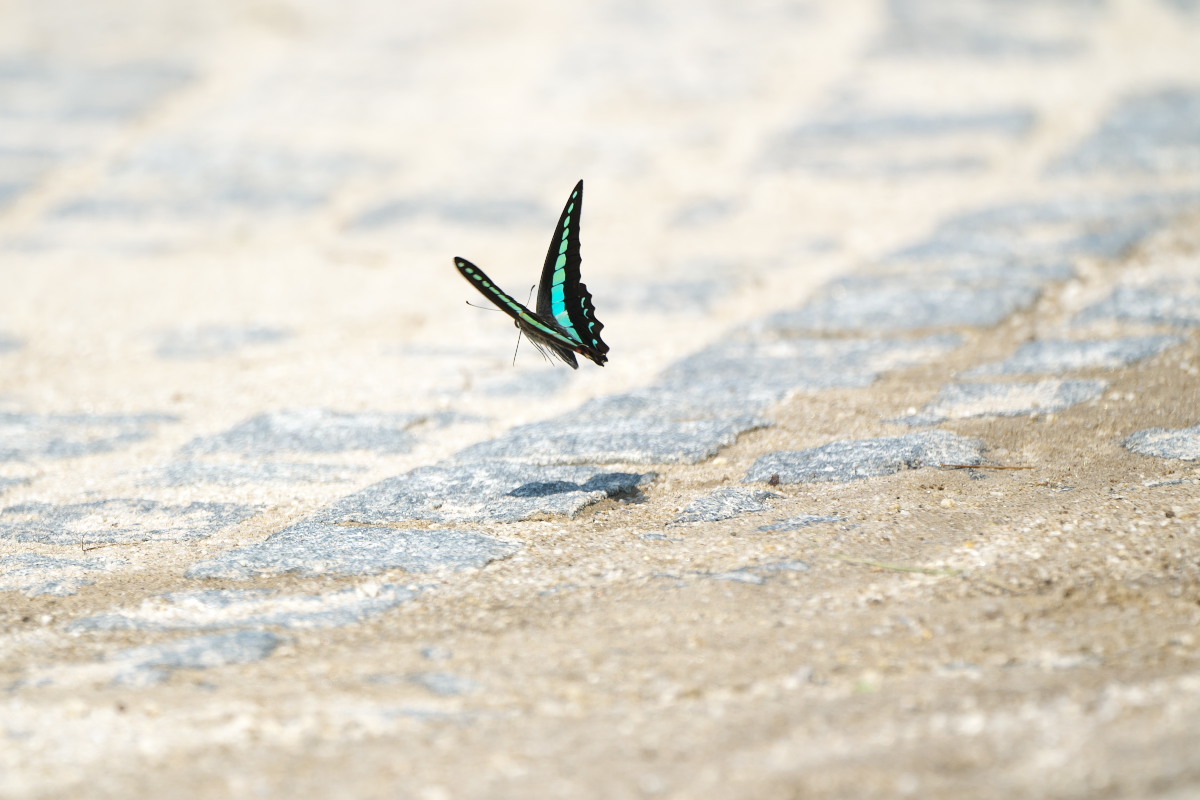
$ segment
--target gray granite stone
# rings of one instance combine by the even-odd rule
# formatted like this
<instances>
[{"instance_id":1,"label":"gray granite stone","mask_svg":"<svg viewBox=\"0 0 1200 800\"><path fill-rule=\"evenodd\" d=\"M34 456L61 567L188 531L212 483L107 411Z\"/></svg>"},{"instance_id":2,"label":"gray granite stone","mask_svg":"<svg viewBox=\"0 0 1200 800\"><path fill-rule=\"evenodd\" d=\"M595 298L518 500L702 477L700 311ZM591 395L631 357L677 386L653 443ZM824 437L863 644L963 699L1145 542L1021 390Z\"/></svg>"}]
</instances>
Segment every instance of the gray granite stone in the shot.
<instances>
[{"instance_id":1,"label":"gray granite stone","mask_svg":"<svg viewBox=\"0 0 1200 800\"><path fill-rule=\"evenodd\" d=\"M397 199L380 204L365 211L350 223L351 229L368 230L406 223L418 218L430 218L449 223L459 224L493 226L534 225L552 222L554 213L538 202L524 199L496 199L476 198L453 200L435 197Z\"/></svg>"},{"instance_id":2,"label":"gray granite stone","mask_svg":"<svg viewBox=\"0 0 1200 800\"><path fill-rule=\"evenodd\" d=\"M1088 40L1081 34L1103 6L1102 0L1072 0L1054 3L1008 3L999 15L988 2L945 2L941 0L889 0L887 24L873 51L878 56L895 56L983 59L1040 58L1062 58L1083 52Z\"/></svg>"},{"instance_id":3,"label":"gray granite stone","mask_svg":"<svg viewBox=\"0 0 1200 800\"><path fill-rule=\"evenodd\" d=\"M1110 369L1125 366L1156 355L1183 342L1183 338L1176 336L1145 336L1106 340L1044 340L1025 343L1008 359L983 365L964 373L966 377L1001 374L1060 373L1073 370L1103 368Z\"/></svg>"},{"instance_id":4,"label":"gray granite stone","mask_svg":"<svg viewBox=\"0 0 1200 800\"><path fill-rule=\"evenodd\" d=\"M253 214L256 218L305 213L325 205L340 188L358 176L383 169L383 165L350 152L293 151L241 140L236 142L161 140L136 148L116 160L96 190L64 202L51 211L54 224L79 221L93 223L110 221L123 225L148 221L185 223Z\"/></svg>"},{"instance_id":5,"label":"gray granite stone","mask_svg":"<svg viewBox=\"0 0 1200 800\"><path fill-rule=\"evenodd\" d=\"M682 279L674 281L623 282L619 293L605 300L605 311L623 311L630 310L646 313L692 313L708 311L732 290L734 284L728 279L712 278L708 279Z\"/></svg>"},{"instance_id":6,"label":"gray granite stone","mask_svg":"<svg viewBox=\"0 0 1200 800\"><path fill-rule=\"evenodd\" d=\"M194 564L184 575L190 578L248 579L264 575L291 573L310 575L359 576L376 574L394 569L416 572L481 568L493 561L507 558L519 549L519 545L477 533L454 530L410 530L374 526L329 524L306 520L275 534L260 543L225 553L216 558Z\"/></svg>"},{"instance_id":7,"label":"gray granite stone","mask_svg":"<svg viewBox=\"0 0 1200 800\"><path fill-rule=\"evenodd\" d=\"M158 425L179 420L177 416L166 414L79 414L71 415L0 412L0 461L29 461L41 458L56 459L70 458L112 451L152 437Z\"/></svg>"},{"instance_id":8,"label":"gray granite stone","mask_svg":"<svg viewBox=\"0 0 1200 800\"><path fill-rule=\"evenodd\" d=\"M255 507L226 503L196 502L186 505L171 505L152 500L119 498L65 505L31 502L10 506L0 512L0 539L48 544L73 545L100 543L133 543L151 541L183 541L208 537L220 530L248 519L259 512Z\"/></svg>"},{"instance_id":9,"label":"gray granite stone","mask_svg":"<svg viewBox=\"0 0 1200 800\"><path fill-rule=\"evenodd\" d=\"M367 469L362 466L347 464L280 462L254 460L232 463L187 460L174 462L150 474L142 485L173 487L200 485L204 484L233 487L280 483L336 483L356 480Z\"/></svg>"},{"instance_id":10,"label":"gray granite stone","mask_svg":"<svg viewBox=\"0 0 1200 800\"><path fill-rule=\"evenodd\" d=\"M1110 296L1084 310L1076 317L1075 322L1081 324L1102 320L1108 320L1189 327L1200 326L1200 281L1163 281L1147 286L1127 286L1117 287Z\"/></svg>"},{"instance_id":11,"label":"gray granite stone","mask_svg":"<svg viewBox=\"0 0 1200 800\"><path fill-rule=\"evenodd\" d=\"M844 517L835 516L801 515L781 520L775 523L758 527L757 530L765 532L784 532L797 530L817 524L840 522L845 521ZM766 480L770 481L770 475Z\"/></svg>"},{"instance_id":12,"label":"gray granite stone","mask_svg":"<svg viewBox=\"0 0 1200 800\"><path fill-rule=\"evenodd\" d=\"M366 412L349 413L323 409L291 409L260 414L222 433L195 439L183 449L189 455L229 452L260 458L279 453L335 453L357 450L366 450L382 453L407 453L416 441L411 429L421 423L444 424L452 417L448 415L431 414Z\"/></svg>"},{"instance_id":13,"label":"gray granite stone","mask_svg":"<svg viewBox=\"0 0 1200 800\"><path fill-rule=\"evenodd\" d=\"M721 487L689 503L673 521L673 524L700 522L714 522L732 518L744 514L764 511L770 508L768 501L781 498L779 494L767 490L732 487Z\"/></svg>"},{"instance_id":14,"label":"gray granite stone","mask_svg":"<svg viewBox=\"0 0 1200 800\"><path fill-rule=\"evenodd\" d=\"M578 409L555 418L515 428L495 440L470 446L455 457L458 461L500 460L543 465L694 463L710 458L745 432L771 424L761 413L793 392L869 385L884 371L926 362L959 347L962 338L949 334L906 340L784 338L789 332L774 319L748 329L738 338L727 339L680 361L665 370L652 385L641 390L593 399Z\"/></svg>"},{"instance_id":15,"label":"gray granite stone","mask_svg":"<svg viewBox=\"0 0 1200 800\"><path fill-rule=\"evenodd\" d=\"M482 688L479 683L463 676L447 672L420 672L406 676L407 681L422 687L437 695L446 696L454 696L471 693Z\"/></svg>"},{"instance_id":16,"label":"gray granite stone","mask_svg":"<svg viewBox=\"0 0 1200 800\"><path fill-rule=\"evenodd\" d=\"M766 583L765 577L745 569L741 569L729 571L707 573L703 576L713 580L750 584L755 585L761 585Z\"/></svg>"},{"instance_id":17,"label":"gray granite stone","mask_svg":"<svg viewBox=\"0 0 1200 800\"><path fill-rule=\"evenodd\" d=\"M797 391L863 387L871 384L885 371L921 364L940 357L961 345L961 336L944 334L914 339L846 339L794 338L785 315L774 315L749 326L739 337L722 341L680 361L665 370L646 396L646 412L657 415L672 414L687 419L701 415L712 416L761 412ZM605 411L589 403L578 412L585 418L600 418ZM613 411L628 416L633 409L616 407Z\"/></svg>"},{"instance_id":18,"label":"gray granite stone","mask_svg":"<svg viewBox=\"0 0 1200 800\"><path fill-rule=\"evenodd\" d=\"M17 56L0 57L0 102L6 118L37 121L42 127L50 123L83 126L100 122L108 123L125 122L143 114L167 96L192 82L195 76L189 68L179 63L144 61L121 63L73 63L67 59L47 60ZM38 140L30 138L29 145L37 144Z\"/></svg>"},{"instance_id":19,"label":"gray granite stone","mask_svg":"<svg viewBox=\"0 0 1200 800\"><path fill-rule=\"evenodd\" d=\"M957 326L991 327L997 324L1013 313L1028 307L1041 295L1038 287L1029 285L982 287L960 286L924 287L917 282L880 279L874 286L862 285L852 292L833 286L797 310L778 313L768 318L768 324L782 330L844 332L873 331L906 331Z\"/></svg>"},{"instance_id":20,"label":"gray granite stone","mask_svg":"<svg viewBox=\"0 0 1200 800\"><path fill-rule=\"evenodd\" d=\"M1070 152L1059 158L1051 167L1051 173L1147 173L1169 175L1200 171L1200 89L1193 87L1167 87L1126 96L1108 115L1097 130Z\"/></svg>"},{"instance_id":21,"label":"gray granite stone","mask_svg":"<svg viewBox=\"0 0 1200 800\"><path fill-rule=\"evenodd\" d=\"M270 589L232 590L208 590L170 593L146 599L137 607L79 619L69 624L66 629L73 631L137 630L150 631L278 627L293 629L309 629L337 627L358 623L383 613L420 594L420 587L389 585L348 589L319 595L285 595Z\"/></svg>"},{"instance_id":22,"label":"gray granite stone","mask_svg":"<svg viewBox=\"0 0 1200 800\"><path fill-rule=\"evenodd\" d=\"M941 138L966 134L997 134L1005 137L1020 138L1031 132L1037 121L1036 113L1030 108L1004 108L984 111L937 113L912 112L835 117L816 120L799 125L784 135L785 142L794 146L831 145L838 146L855 142L881 143L899 140Z\"/></svg>"},{"instance_id":23,"label":"gray granite stone","mask_svg":"<svg viewBox=\"0 0 1200 800\"><path fill-rule=\"evenodd\" d=\"M958 214L942 222L929 238L892 253L890 259L925 261L969 258L1002 261L1058 260L1075 255L1117 257L1148 235L1179 215L1200 207L1200 191L1163 191L1116 196L1093 193L1040 202L1002 203Z\"/></svg>"},{"instance_id":24,"label":"gray granite stone","mask_svg":"<svg viewBox=\"0 0 1200 800\"><path fill-rule=\"evenodd\" d=\"M939 156L909 157L866 154L855 151L830 153L818 150L816 155L793 155L784 162L790 168L801 170L823 177L844 179L875 178L899 179L949 173L965 174L983 172L989 167L989 161L985 157L968 154Z\"/></svg>"},{"instance_id":25,"label":"gray granite stone","mask_svg":"<svg viewBox=\"0 0 1200 800\"><path fill-rule=\"evenodd\" d=\"M1027 108L1001 108L970 112L924 112L920 111L838 114L808 120L774 138L759 160L769 169L801 169L829 177L885 176L895 178L932 173L977 171L987 167L989 161L981 154L980 145L999 138L1018 138L1027 135L1036 123L1036 112Z\"/></svg>"},{"instance_id":26,"label":"gray granite stone","mask_svg":"<svg viewBox=\"0 0 1200 800\"><path fill-rule=\"evenodd\" d=\"M951 244L943 252L933 248L926 250L909 248L887 255L880 266L882 274L907 274L912 279L925 284L978 287L1015 286L1028 286L1041 287L1050 282L1067 280L1076 276L1077 272L1071 258L1063 256L1021 258L1009 255L991 255L984 253L964 252ZM852 277L840 280L837 284L852 287L852 282L862 278Z\"/></svg>"},{"instance_id":27,"label":"gray granite stone","mask_svg":"<svg viewBox=\"0 0 1200 800\"><path fill-rule=\"evenodd\" d=\"M945 464L982 464L983 441L943 431L929 431L915 434L866 440L840 441L800 451L778 451L758 458L747 473L744 482L769 482L778 475L778 483L843 482L891 474L907 469L917 469Z\"/></svg>"},{"instance_id":28,"label":"gray granite stone","mask_svg":"<svg viewBox=\"0 0 1200 800\"><path fill-rule=\"evenodd\" d=\"M1124 446L1131 451L1140 455L1169 459L1192 461L1200 460L1200 425L1189 428L1179 429L1154 428L1136 432L1125 439Z\"/></svg>"},{"instance_id":29,"label":"gray granite stone","mask_svg":"<svg viewBox=\"0 0 1200 800\"><path fill-rule=\"evenodd\" d=\"M1001 203L957 214L939 225L939 230L951 232L970 232L1001 231L1010 233L1021 230L1062 226L1076 229L1098 229L1126 220L1160 225L1196 207L1200 202L1200 190L1175 190L1113 195L1094 193L1066 196L1048 201Z\"/></svg>"},{"instance_id":30,"label":"gray granite stone","mask_svg":"<svg viewBox=\"0 0 1200 800\"><path fill-rule=\"evenodd\" d=\"M772 575L785 572L791 572L796 573L809 571L812 567L805 562L793 559L782 560L755 565L751 565L728 571L703 573L699 574L710 579L760 585L765 584Z\"/></svg>"},{"instance_id":31,"label":"gray granite stone","mask_svg":"<svg viewBox=\"0 0 1200 800\"><path fill-rule=\"evenodd\" d=\"M0 591L17 591L29 597L42 595L67 596L76 594L78 589L94 583L87 575L91 573L108 571L124 562L106 559L71 559L37 553L18 553L0 557Z\"/></svg>"},{"instance_id":32,"label":"gray granite stone","mask_svg":"<svg viewBox=\"0 0 1200 800\"><path fill-rule=\"evenodd\" d=\"M570 373L559 366L534 371L524 370L517 374L508 374L482 382L480 388L486 394L496 396L525 396L546 397L559 392L569 384Z\"/></svg>"},{"instance_id":33,"label":"gray granite stone","mask_svg":"<svg viewBox=\"0 0 1200 800\"><path fill-rule=\"evenodd\" d=\"M265 631L238 631L230 633L219 633L133 648L118 652L108 659L109 665L115 669L114 684L130 687L150 686L165 681L173 670L186 669L201 670L265 660L284 641L279 635Z\"/></svg>"},{"instance_id":34,"label":"gray granite stone","mask_svg":"<svg viewBox=\"0 0 1200 800\"><path fill-rule=\"evenodd\" d=\"M957 383L944 386L933 401L915 416L900 418L894 421L914 426L932 425L950 419L961 419L986 416L1018 416L1037 413L1051 413L1058 412L1100 396L1109 384L1102 380L1072 380L1048 379L1035 382L975 383Z\"/></svg>"},{"instance_id":35,"label":"gray granite stone","mask_svg":"<svg viewBox=\"0 0 1200 800\"><path fill-rule=\"evenodd\" d=\"M779 572L803 572L808 571L812 568L808 563L794 559L784 559L777 561L769 562L744 568L756 571L768 573Z\"/></svg>"},{"instance_id":36,"label":"gray granite stone","mask_svg":"<svg viewBox=\"0 0 1200 800\"><path fill-rule=\"evenodd\" d=\"M656 475L607 471L597 466L566 466L546 467L496 460L426 466L380 482L316 512L311 520L324 523L386 524L417 520L445 523L482 522L515 522L545 515L575 516L582 509L608 498L638 497L640 486L653 480Z\"/></svg>"},{"instance_id":37,"label":"gray granite stone","mask_svg":"<svg viewBox=\"0 0 1200 800\"><path fill-rule=\"evenodd\" d=\"M10 145L0 140L0 209L9 204L33 187L51 172L56 165L64 156L62 152L54 148L31 142L36 134L31 130L27 130L25 136L18 134L14 143ZM11 119L6 119L11 129Z\"/></svg>"},{"instance_id":38,"label":"gray granite stone","mask_svg":"<svg viewBox=\"0 0 1200 800\"><path fill-rule=\"evenodd\" d=\"M290 332L284 329L261 326L251 327L209 325L191 328L163 331L157 334L156 356L166 359L199 359L230 355L248 346L267 344L281 341L290 337Z\"/></svg>"},{"instance_id":39,"label":"gray granite stone","mask_svg":"<svg viewBox=\"0 0 1200 800\"><path fill-rule=\"evenodd\" d=\"M715 455L720 449L733 443L741 433L767 425L766 420L748 415L711 419L674 419L649 416L597 419L578 414L516 427L497 439L468 447L457 455L456 459L466 462L497 460L542 465L697 463Z\"/></svg>"},{"instance_id":40,"label":"gray granite stone","mask_svg":"<svg viewBox=\"0 0 1200 800\"><path fill-rule=\"evenodd\" d=\"M25 485L29 483L31 479L25 478L0 477L0 494L4 493L9 489L16 486Z\"/></svg>"},{"instance_id":41,"label":"gray granite stone","mask_svg":"<svg viewBox=\"0 0 1200 800\"><path fill-rule=\"evenodd\" d=\"M182 669L201 670L254 662L267 658L284 640L277 634L265 631L238 631L229 633L218 633L125 649L111 654L102 660L90 663L59 663L31 670L11 688L46 687L92 687L102 683L131 688L141 688L159 684L168 679L173 671Z\"/></svg>"}]
</instances>

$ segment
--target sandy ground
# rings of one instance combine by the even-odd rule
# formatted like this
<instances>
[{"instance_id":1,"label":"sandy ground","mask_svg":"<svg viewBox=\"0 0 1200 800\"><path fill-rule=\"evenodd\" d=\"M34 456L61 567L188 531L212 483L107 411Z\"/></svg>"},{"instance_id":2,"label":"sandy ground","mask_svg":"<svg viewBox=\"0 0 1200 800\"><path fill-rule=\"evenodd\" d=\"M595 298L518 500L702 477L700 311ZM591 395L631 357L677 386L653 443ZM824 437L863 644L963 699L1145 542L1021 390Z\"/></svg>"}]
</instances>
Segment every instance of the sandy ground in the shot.
<instances>
[{"instance_id":1,"label":"sandy ground","mask_svg":"<svg viewBox=\"0 0 1200 800\"><path fill-rule=\"evenodd\" d=\"M715 522L671 524L684 506L711 489L736 486L761 454L908 432L900 423L971 367L1007 356L1023 343L1069 332L1073 317L1123 283L1200 276L1200 215L1184 210L1119 254L1074 258L1075 277L1047 284L1036 302L994 326L958 326L962 347L859 388L797 392L770 411L773 421L698 464L631 465L658 473L637 503L608 499L574 516L472 526L522 548L482 569L352 577L277 575L247 581L185 579L187 567L269 535L352 492L525 424L646 383L665 367L771 312L802 306L826 284L921 238L954 214L1010 202L1184 191L1200 186L1200 161L1167 169L1053 174L1048 166L1088 137L1127 95L1197 83L1200 22L1182 3L1030 4L999 11L990 3L448 3L149 3L124 0L76 6L0 1L0 115L0 176L18 188L0 209L0 330L21 344L0 354L0 412L51 415L169 414L150 436L104 453L0 458L1 505L82 503L116 497L254 505L261 513L203 538L98 546L0 538L0 557L30 553L121 562L69 595L4 591L0 617L0 795L7 797L673 797L1189 797L1200 793L1200 473L1195 461L1138 456L1121 444L1132 432L1200 424L1200 331L1175 326L1183 344L1143 362L1073 374L1109 382L1101 397L1060 412L948 420L940 428L986 441L986 468L915 469L862 481L777 485L770 510ZM178 638L170 631L71 632L69 622L171 591L262 588L315 596L351 587L369 594L390 581L433 588L385 613L344 627L289 630L268 659L174 672L155 685L124 686L96 667L117 652ZM410 452L361 451L342 458L339 481L148 486L147 479L191 442L276 408L459 414L455 425L423 429ZM546 396L488 392L503 380L560 380L529 348L511 365L513 330L500 315L474 310L450 256L471 257L518 296L535 277L558 206L577 177L587 179L583 266L613 352L603 371L586 363ZM804 122L895 114L985 114L999 109L1030 114L1028 130L960 129L944 135L833 134L785 169L776 143ZM182 78L131 111L77 112L126 85L90 90L93 76L136 62ZM282 338L201 357L162 357L163 336L206 326L284 330ZM703 278L718 287L703 303L664 308L654 293ZM841 521L783 532L759 527L803 513ZM58 102L10 79L48 69ZM946 48L897 47L888 37L919 34ZM1128 334L1128 325L1097 323L1095 336ZM452 675L451 689L430 689L429 675ZM791 562L765 578L748 567ZM620 303L633 286L650 299Z\"/></svg>"}]
</instances>

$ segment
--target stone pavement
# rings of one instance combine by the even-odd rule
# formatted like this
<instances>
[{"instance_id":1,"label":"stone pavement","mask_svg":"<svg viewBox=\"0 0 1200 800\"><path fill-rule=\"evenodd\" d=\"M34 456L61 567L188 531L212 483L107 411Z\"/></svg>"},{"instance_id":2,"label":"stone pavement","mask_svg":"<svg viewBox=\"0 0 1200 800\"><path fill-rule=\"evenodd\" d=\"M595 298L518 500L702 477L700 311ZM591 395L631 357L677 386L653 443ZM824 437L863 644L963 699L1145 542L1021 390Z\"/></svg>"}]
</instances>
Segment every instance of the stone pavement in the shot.
<instances>
[{"instance_id":1,"label":"stone pavement","mask_svg":"<svg viewBox=\"0 0 1200 800\"><path fill-rule=\"evenodd\" d=\"M0 3L0 796L558 797L1189 797L1200 792L1200 47L1200 4L1183 0L554 3L543 0L401 4L376 1ZM535 279L562 199L580 176L588 187L582 230L583 271L612 349L605 369L544 363L500 315L480 311L450 258L469 256L516 296Z\"/></svg>"}]
</instances>

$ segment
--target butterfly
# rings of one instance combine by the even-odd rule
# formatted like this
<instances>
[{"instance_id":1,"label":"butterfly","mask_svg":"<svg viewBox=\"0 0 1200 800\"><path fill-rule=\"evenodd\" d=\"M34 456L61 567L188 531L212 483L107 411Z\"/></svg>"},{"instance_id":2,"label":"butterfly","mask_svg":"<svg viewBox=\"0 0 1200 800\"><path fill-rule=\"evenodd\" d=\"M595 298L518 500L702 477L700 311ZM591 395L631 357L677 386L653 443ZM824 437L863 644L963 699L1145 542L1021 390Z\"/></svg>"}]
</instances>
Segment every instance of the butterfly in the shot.
<instances>
[{"instance_id":1,"label":"butterfly","mask_svg":"<svg viewBox=\"0 0 1200 800\"><path fill-rule=\"evenodd\" d=\"M596 317L591 295L580 279L580 249L579 228L583 194L583 181L579 180L574 188L561 214L546 256L539 283L536 312L530 310L502 290L479 268L463 258L454 257L454 265L465 278L502 311L512 317L517 328L545 355L555 354L575 370L578 366L575 354L580 354L600 366L606 364L609 347L599 336L604 326Z\"/></svg>"}]
</instances>

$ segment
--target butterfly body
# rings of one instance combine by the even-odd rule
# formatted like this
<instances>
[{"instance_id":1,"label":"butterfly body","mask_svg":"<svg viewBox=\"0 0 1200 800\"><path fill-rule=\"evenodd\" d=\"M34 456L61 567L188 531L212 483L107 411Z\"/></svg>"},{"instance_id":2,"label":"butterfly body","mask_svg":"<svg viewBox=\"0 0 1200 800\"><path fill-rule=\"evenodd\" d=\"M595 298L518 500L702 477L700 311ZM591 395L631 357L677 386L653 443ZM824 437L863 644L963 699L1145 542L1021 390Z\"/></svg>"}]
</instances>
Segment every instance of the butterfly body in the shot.
<instances>
[{"instance_id":1,"label":"butterfly body","mask_svg":"<svg viewBox=\"0 0 1200 800\"><path fill-rule=\"evenodd\" d=\"M596 318L591 296L586 287L580 280L580 263L579 222L582 205L583 181L578 181L561 215L545 259L538 290L536 312L523 305L502 290L479 268L467 260L455 257L454 262L459 272L479 291L512 319L521 332L545 354L554 354L573 368L577 368L576 354L582 355L602 367L607 360L608 345L599 337L604 325Z\"/></svg>"}]
</instances>

